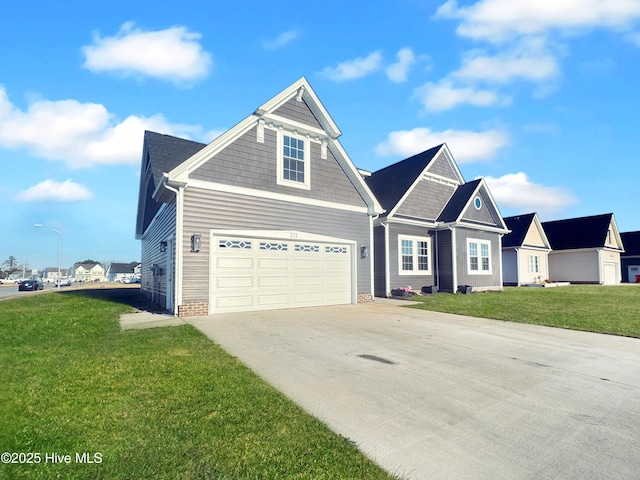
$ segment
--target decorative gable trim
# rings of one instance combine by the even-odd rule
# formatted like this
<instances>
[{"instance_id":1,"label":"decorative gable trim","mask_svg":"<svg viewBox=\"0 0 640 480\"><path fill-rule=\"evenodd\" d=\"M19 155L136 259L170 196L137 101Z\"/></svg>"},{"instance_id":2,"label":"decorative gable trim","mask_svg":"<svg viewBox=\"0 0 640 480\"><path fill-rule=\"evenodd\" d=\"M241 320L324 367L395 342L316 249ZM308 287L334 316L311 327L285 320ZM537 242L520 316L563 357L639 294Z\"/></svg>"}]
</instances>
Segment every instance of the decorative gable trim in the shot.
<instances>
[{"instance_id":1,"label":"decorative gable trim","mask_svg":"<svg viewBox=\"0 0 640 480\"><path fill-rule=\"evenodd\" d=\"M189 175L252 129L256 128L256 142L264 143L264 128L270 128L279 131L285 131L321 144L321 154L324 159L330 149L345 173L360 195L368 206L368 214L373 215L382 214L384 210L366 184L353 163L340 144L337 139L341 133L316 95L311 88L306 79L303 77L265 103L252 114L224 133L171 171L168 175L168 185L176 182L185 184L191 182ZM292 98L303 100L321 125L322 129L280 116L272 113Z\"/></svg>"},{"instance_id":2,"label":"decorative gable trim","mask_svg":"<svg viewBox=\"0 0 640 480\"><path fill-rule=\"evenodd\" d=\"M405 200L409 197L418 184L424 179L439 182L437 183L450 182L455 186L465 182L457 166L452 160L452 156L446 144L443 144L438 151L433 157L433 159L437 159L440 155L444 154L449 162L451 163L452 168L458 177L460 183L451 182L451 179L434 174L429 174L427 173L433 162L431 161L424 169L421 174L417 176L415 181L407 190L401 198L392 209L387 216L388 217L394 216L400 208Z\"/></svg>"},{"instance_id":3,"label":"decorative gable trim","mask_svg":"<svg viewBox=\"0 0 640 480\"><path fill-rule=\"evenodd\" d=\"M447 223L447 225L452 225L469 226L474 228L478 228L490 231L494 231L505 234L510 231L506 226L497 206L484 179L482 177L476 187L470 195L466 203L455 220ZM489 200L489 208L496 212L499 220L496 225L491 225L484 223L471 221L463 219L464 214L473 204L474 200L481 190L483 190Z\"/></svg>"}]
</instances>

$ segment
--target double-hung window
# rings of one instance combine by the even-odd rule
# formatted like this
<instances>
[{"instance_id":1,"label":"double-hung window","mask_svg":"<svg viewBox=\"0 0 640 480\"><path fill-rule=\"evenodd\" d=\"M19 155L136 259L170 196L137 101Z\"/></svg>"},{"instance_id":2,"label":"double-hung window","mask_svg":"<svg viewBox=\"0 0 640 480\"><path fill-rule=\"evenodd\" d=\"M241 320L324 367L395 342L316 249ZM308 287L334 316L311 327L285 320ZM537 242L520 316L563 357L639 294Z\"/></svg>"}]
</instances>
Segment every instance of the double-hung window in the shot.
<instances>
[{"instance_id":1,"label":"double-hung window","mask_svg":"<svg viewBox=\"0 0 640 480\"><path fill-rule=\"evenodd\" d=\"M468 261L468 274L492 274L491 263L491 245L490 241L472 239L468 239L467 243Z\"/></svg>"},{"instance_id":2,"label":"double-hung window","mask_svg":"<svg viewBox=\"0 0 640 480\"><path fill-rule=\"evenodd\" d=\"M430 252L431 240L427 237L413 237L401 235L398 238L399 266L399 275L431 275L431 270Z\"/></svg>"},{"instance_id":3,"label":"double-hung window","mask_svg":"<svg viewBox=\"0 0 640 480\"><path fill-rule=\"evenodd\" d=\"M309 140L294 136L283 132L279 132L278 137L278 179L277 183L297 188L310 189L310 183L309 158L310 154L309 147Z\"/></svg>"}]
</instances>

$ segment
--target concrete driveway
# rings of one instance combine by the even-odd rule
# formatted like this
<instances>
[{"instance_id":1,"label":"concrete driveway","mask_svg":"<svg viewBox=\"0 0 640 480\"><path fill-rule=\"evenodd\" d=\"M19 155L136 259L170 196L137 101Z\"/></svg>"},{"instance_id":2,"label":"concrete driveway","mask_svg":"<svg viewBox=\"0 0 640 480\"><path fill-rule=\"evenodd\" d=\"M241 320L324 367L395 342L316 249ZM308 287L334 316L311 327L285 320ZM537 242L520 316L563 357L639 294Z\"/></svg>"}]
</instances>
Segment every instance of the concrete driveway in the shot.
<instances>
[{"instance_id":1,"label":"concrete driveway","mask_svg":"<svg viewBox=\"0 0 640 480\"><path fill-rule=\"evenodd\" d=\"M361 450L385 469L406 479L536 479L640 479L640 340L407 309L384 301L373 304L297 309L222 315L186 319L298 404L339 433L357 443Z\"/></svg>"}]
</instances>

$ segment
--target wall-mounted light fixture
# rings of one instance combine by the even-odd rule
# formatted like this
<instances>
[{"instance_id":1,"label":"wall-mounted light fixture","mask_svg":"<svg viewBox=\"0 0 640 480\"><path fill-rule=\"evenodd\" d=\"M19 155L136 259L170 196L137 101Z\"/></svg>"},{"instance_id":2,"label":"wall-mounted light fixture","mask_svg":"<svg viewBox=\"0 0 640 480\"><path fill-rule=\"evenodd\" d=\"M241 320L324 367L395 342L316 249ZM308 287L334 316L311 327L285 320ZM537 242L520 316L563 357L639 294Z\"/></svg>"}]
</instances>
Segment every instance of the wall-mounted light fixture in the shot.
<instances>
[{"instance_id":1,"label":"wall-mounted light fixture","mask_svg":"<svg viewBox=\"0 0 640 480\"><path fill-rule=\"evenodd\" d=\"M167 241L161 241L160 244L160 252L166 252L167 248Z\"/></svg>"},{"instance_id":2,"label":"wall-mounted light fixture","mask_svg":"<svg viewBox=\"0 0 640 480\"><path fill-rule=\"evenodd\" d=\"M368 258L369 254L369 250L368 246L361 246L360 251L360 255L362 259L364 259Z\"/></svg>"},{"instance_id":3,"label":"wall-mounted light fixture","mask_svg":"<svg viewBox=\"0 0 640 480\"><path fill-rule=\"evenodd\" d=\"M201 235L197 233L191 236L191 252L192 252L196 253L200 251L201 245Z\"/></svg>"}]
</instances>

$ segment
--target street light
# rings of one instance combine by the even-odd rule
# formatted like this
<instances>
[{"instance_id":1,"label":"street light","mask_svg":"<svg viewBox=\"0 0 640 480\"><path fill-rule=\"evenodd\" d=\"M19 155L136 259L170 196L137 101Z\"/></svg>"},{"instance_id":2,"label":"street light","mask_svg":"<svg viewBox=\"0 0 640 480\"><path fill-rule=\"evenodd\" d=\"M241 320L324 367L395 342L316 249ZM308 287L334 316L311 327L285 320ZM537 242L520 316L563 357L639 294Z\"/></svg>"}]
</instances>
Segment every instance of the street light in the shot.
<instances>
[{"instance_id":1,"label":"street light","mask_svg":"<svg viewBox=\"0 0 640 480\"><path fill-rule=\"evenodd\" d=\"M60 289L61 279L61 240L62 236L61 231L58 230L48 226L41 224L35 224L35 227L44 227L48 228L58 234L59 238L58 255L58 270L57 283L57 287L58 291Z\"/></svg>"}]
</instances>

